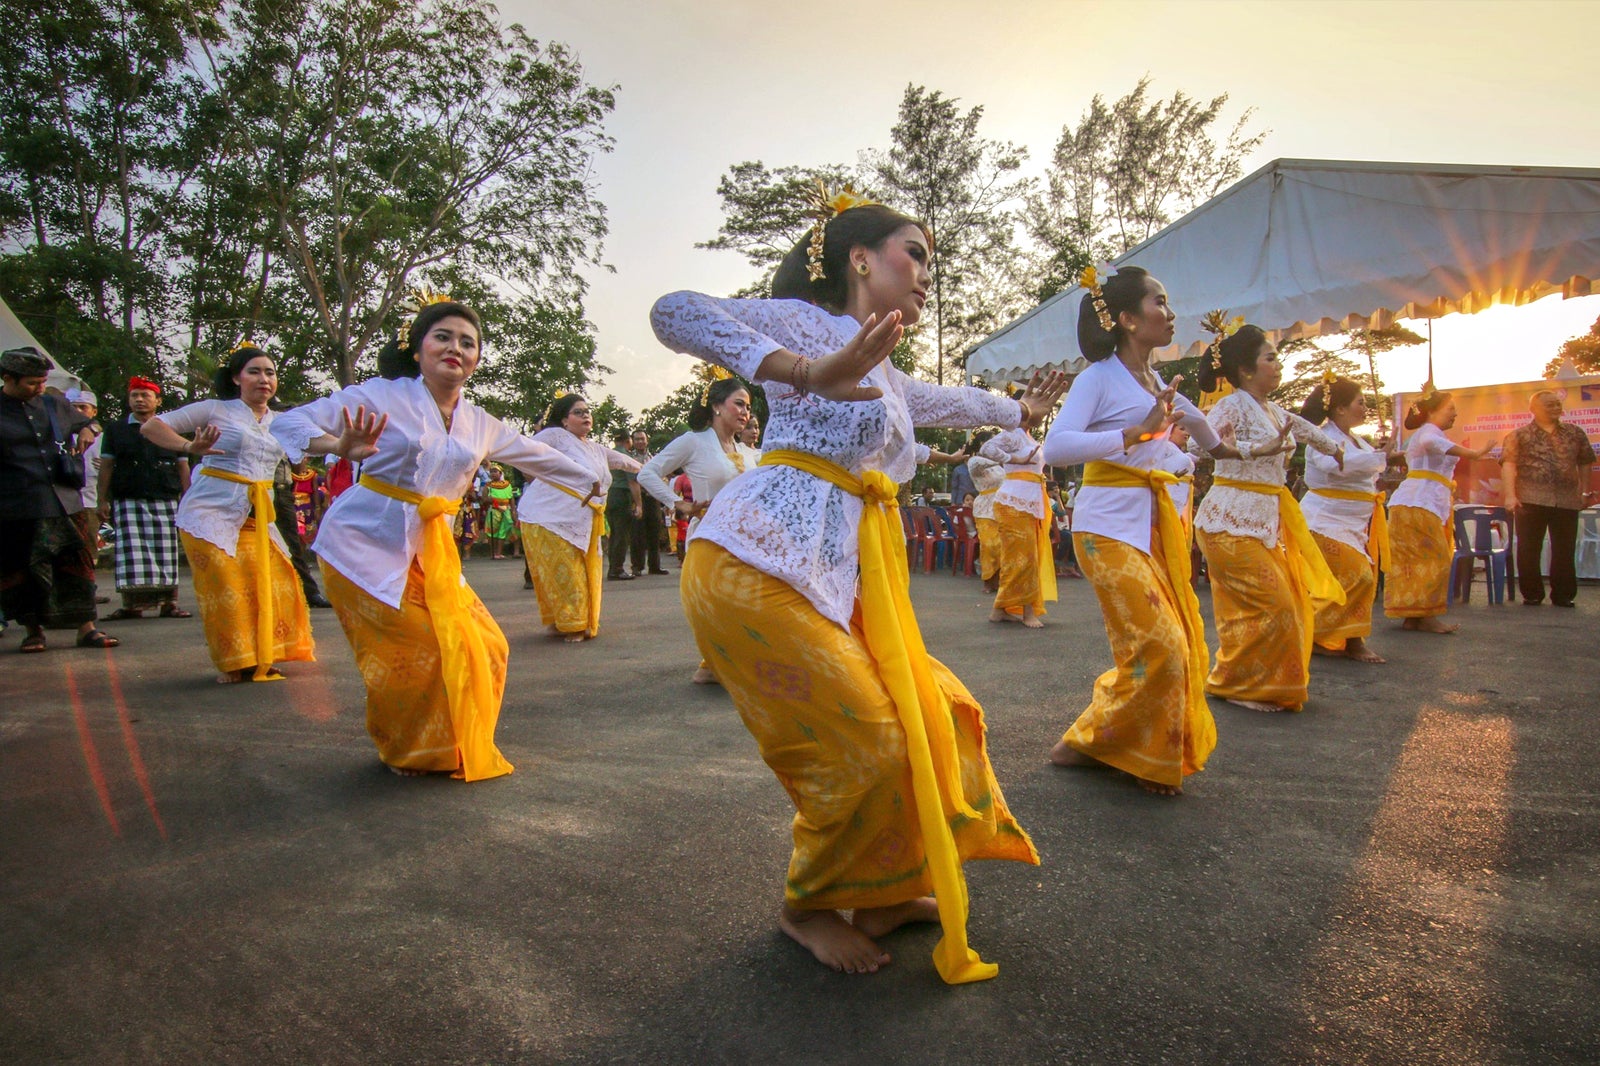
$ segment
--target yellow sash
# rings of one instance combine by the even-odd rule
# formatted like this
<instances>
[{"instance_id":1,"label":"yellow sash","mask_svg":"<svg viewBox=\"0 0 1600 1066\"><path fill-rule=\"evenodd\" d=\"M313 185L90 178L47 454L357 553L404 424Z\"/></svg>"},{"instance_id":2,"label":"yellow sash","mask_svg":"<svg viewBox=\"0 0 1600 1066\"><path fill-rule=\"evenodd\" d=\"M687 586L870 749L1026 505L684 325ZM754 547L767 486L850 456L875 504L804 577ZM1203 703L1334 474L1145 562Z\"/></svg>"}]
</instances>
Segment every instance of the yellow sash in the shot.
<instances>
[{"instance_id":1,"label":"yellow sash","mask_svg":"<svg viewBox=\"0 0 1600 1066\"><path fill-rule=\"evenodd\" d=\"M1213 485L1277 497L1279 519L1288 558L1288 570L1295 585L1302 624L1302 658L1309 663L1311 653L1315 609L1312 600L1321 600L1338 604L1345 603L1345 594L1312 537L1297 501L1288 487L1216 476Z\"/></svg>"},{"instance_id":2,"label":"yellow sash","mask_svg":"<svg viewBox=\"0 0 1600 1066\"><path fill-rule=\"evenodd\" d=\"M606 523L604 505L598 498L590 498L564 485L546 481L548 485L579 500L591 509L591 535L585 554L586 583L588 594L588 616L586 632L591 638L597 635L601 596L602 565L601 552L601 540L606 531Z\"/></svg>"},{"instance_id":3,"label":"yellow sash","mask_svg":"<svg viewBox=\"0 0 1600 1066\"><path fill-rule=\"evenodd\" d=\"M253 682L282 680L284 676L273 671L275 617L271 581L271 552L270 529L276 517L273 495L274 482L270 480L256 481L232 472L202 465L199 472L204 475L247 486L254 519L254 537L256 549L256 568L253 577L257 599L255 647L257 660L252 678Z\"/></svg>"},{"instance_id":4,"label":"yellow sash","mask_svg":"<svg viewBox=\"0 0 1600 1066\"><path fill-rule=\"evenodd\" d=\"M1352 501L1364 501L1373 503L1373 512L1369 529L1369 547L1374 561L1380 571L1388 571L1390 555L1390 544L1384 494L1380 492L1371 492L1326 488L1312 488L1311 493L1327 498Z\"/></svg>"},{"instance_id":5,"label":"yellow sash","mask_svg":"<svg viewBox=\"0 0 1600 1066\"><path fill-rule=\"evenodd\" d=\"M915 802L931 879L937 896L943 935L932 957L946 983L965 983L995 977L999 966L984 962L967 944L968 893L949 820L981 817L965 801L949 703L936 683L909 597L909 577L902 528L895 511L897 487L883 472L868 470L859 479L840 466L813 454L781 449L763 453L759 465L783 465L802 470L862 500L859 536L862 620L866 644L905 729Z\"/></svg>"},{"instance_id":6,"label":"yellow sash","mask_svg":"<svg viewBox=\"0 0 1600 1066\"><path fill-rule=\"evenodd\" d=\"M1423 470L1409 470L1406 475L1407 479L1419 479L1435 481L1449 487L1453 502L1456 484L1452 479L1440 474ZM1442 520L1447 529L1452 525L1451 518L1447 517Z\"/></svg>"},{"instance_id":7,"label":"yellow sash","mask_svg":"<svg viewBox=\"0 0 1600 1066\"><path fill-rule=\"evenodd\" d=\"M1049 532L1052 512L1044 477L1039 473L1028 471L1016 471L1005 474L1005 480L1030 481L1039 484L1045 517L1039 522L1037 533L1041 595L1043 600L1053 602L1058 601L1058 589Z\"/></svg>"},{"instance_id":8,"label":"yellow sash","mask_svg":"<svg viewBox=\"0 0 1600 1066\"><path fill-rule=\"evenodd\" d=\"M984 496L992 496L999 490L996 488L989 489L980 491L977 495L981 497Z\"/></svg>"},{"instance_id":9,"label":"yellow sash","mask_svg":"<svg viewBox=\"0 0 1600 1066\"><path fill-rule=\"evenodd\" d=\"M440 649L441 668L457 747L461 752L463 780L471 781L508 774L514 769L494 744L492 724L499 710L494 704L489 656L480 628L468 618L469 605L462 576L460 557L449 519L460 510L460 501L418 494L362 473L358 484L380 495L416 506L422 523L421 560L428 611Z\"/></svg>"},{"instance_id":10,"label":"yellow sash","mask_svg":"<svg viewBox=\"0 0 1600 1066\"><path fill-rule=\"evenodd\" d=\"M1144 488L1150 490L1154 497L1162 555L1153 557L1163 565L1172 588L1188 645L1188 711L1184 721L1191 723L1208 723L1210 738L1196 738L1196 750L1207 750L1215 744L1215 725L1206 703L1204 687L1209 668L1209 653L1198 599L1193 589L1189 540L1167 485L1181 481L1178 476L1164 470L1148 470L1103 460L1086 463L1083 484L1087 486L1119 488Z\"/></svg>"}]
</instances>

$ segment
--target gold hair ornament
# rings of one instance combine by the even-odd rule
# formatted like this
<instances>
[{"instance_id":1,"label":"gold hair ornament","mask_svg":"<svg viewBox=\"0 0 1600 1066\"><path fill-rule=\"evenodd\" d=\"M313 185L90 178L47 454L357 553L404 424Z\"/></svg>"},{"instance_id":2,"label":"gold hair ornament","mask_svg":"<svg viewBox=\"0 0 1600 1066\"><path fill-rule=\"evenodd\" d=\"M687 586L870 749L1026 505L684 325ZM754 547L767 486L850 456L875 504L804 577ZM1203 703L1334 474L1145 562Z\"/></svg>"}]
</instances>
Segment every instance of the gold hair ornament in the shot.
<instances>
[{"instance_id":1,"label":"gold hair ornament","mask_svg":"<svg viewBox=\"0 0 1600 1066\"><path fill-rule=\"evenodd\" d=\"M838 192L830 194L824 182L819 177L815 182L815 188L807 188L806 203L816 220L812 226L808 250L808 276L811 281L823 280L825 276L823 258L826 226L831 219L852 208L877 205L877 201L858 195L848 183Z\"/></svg>"},{"instance_id":2,"label":"gold hair ornament","mask_svg":"<svg viewBox=\"0 0 1600 1066\"><path fill-rule=\"evenodd\" d=\"M437 292L425 286L413 291L411 295L401 306L404 313L399 327L396 332L396 342L402 352L411 349L411 328L417 316L423 308L433 304L450 302L452 298L449 293Z\"/></svg>"},{"instance_id":3,"label":"gold hair ornament","mask_svg":"<svg viewBox=\"0 0 1600 1066\"><path fill-rule=\"evenodd\" d=\"M230 358L241 351L249 349L251 350L262 351L259 345L249 338L242 339L229 350L228 357Z\"/></svg>"},{"instance_id":4,"label":"gold hair ornament","mask_svg":"<svg viewBox=\"0 0 1600 1066\"><path fill-rule=\"evenodd\" d=\"M1108 333L1114 332L1114 323L1105 301L1101 285L1101 272L1096 266L1090 265L1083 270L1079 277L1080 285L1088 291L1101 328Z\"/></svg>"},{"instance_id":5,"label":"gold hair ornament","mask_svg":"<svg viewBox=\"0 0 1600 1066\"><path fill-rule=\"evenodd\" d=\"M702 390L699 402L700 406L709 406L709 389L714 382L728 379L733 376L730 372L722 367L711 363L710 368L710 375Z\"/></svg>"},{"instance_id":6,"label":"gold hair ornament","mask_svg":"<svg viewBox=\"0 0 1600 1066\"><path fill-rule=\"evenodd\" d=\"M1338 380L1338 375L1331 370L1324 370L1319 388L1320 388L1324 409L1331 405L1331 390Z\"/></svg>"},{"instance_id":7,"label":"gold hair ornament","mask_svg":"<svg viewBox=\"0 0 1600 1066\"><path fill-rule=\"evenodd\" d=\"M1203 328L1215 335L1207 348L1204 356L1209 356L1210 365L1213 370L1219 370L1221 361L1220 345L1224 340L1233 335L1245 324L1243 316L1236 316L1231 319L1225 319L1225 310L1215 309L1202 317L1201 324Z\"/></svg>"}]
</instances>

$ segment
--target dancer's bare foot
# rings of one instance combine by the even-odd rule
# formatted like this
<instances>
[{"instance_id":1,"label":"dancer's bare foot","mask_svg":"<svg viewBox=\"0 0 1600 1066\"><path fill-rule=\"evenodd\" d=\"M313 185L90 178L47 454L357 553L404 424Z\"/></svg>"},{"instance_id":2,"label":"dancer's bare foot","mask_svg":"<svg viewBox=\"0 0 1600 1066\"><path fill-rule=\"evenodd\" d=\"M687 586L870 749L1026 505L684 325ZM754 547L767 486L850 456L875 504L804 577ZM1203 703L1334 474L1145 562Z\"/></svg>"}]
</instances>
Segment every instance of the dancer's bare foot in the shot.
<instances>
[{"instance_id":1,"label":"dancer's bare foot","mask_svg":"<svg viewBox=\"0 0 1600 1066\"><path fill-rule=\"evenodd\" d=\"M1101 765L1099 761L1069 746L1063 741L1058 741L1051 751L1049 757L1050 762L1055 765L1065 767L1080 767Z\"/></svg>"},{"instance_id":2,"label":"dancer's bare foot","mask_svg":"<svg viewBox=\"0 0 1600 1066\"><path fill-rule=\"evenodd\" d=\"M1267 702L1236 699L1226 699L1226 702L1250 710L1262 713L1275 713L1287 710L1284 706Z\"/></svg>"},{"instance_id":3,"label":"dancer's bare foot","mask_svg":"<svg viewBox=\"0 0 1600 1066\"><path fill-rule=\"evenodd\" d=\"M589 639L586 631L581 631L576 633L564 634L562 639L568 643L579 643Z\"/></svg>"},{"instance_id":4,"label":"dancer's bare foot","mask_svg":"<svg viewBox=\"0 0 1600 1066\"><path fill-rule=\"evenodd\" d=\"M890 962L890 956L862 932L845 920L836 910L799 910L786 904L780 910L779 924L784 933L811 952L820 962L838 972L855 973L872 973Z\"/></svg>"},{"instance_id":5,"label":"dancer's bare foot","mask_svg":"<svg viewBox=\"0 0 1600 1066\"><path fill-rule=\"evenodd\" d=\"M1371 650L1362 638L1350 638L1346 644L1344 655L1349 659L1360 662L1381 664L1387 662L1384 658Z\"/></svg>"},{"instance_id":6,"label":"dancer's bare foot","mask_svg":"<svg viewBox=\"0 0 1600 1066\"><path fill-rule=\"evenodd\" d=\"M1175 786L1135 777L1135 779L1140 788L1149 793L1164 796L1177 796L1182 795L1182 786Z\"/></svg>"},{"instance_id":7,"label":"dancer's bare foot","mask_svg":"<svg viewBox=\"0 0 1600 1066\"><path fill-rule=\"evenodd\" d=\"M869 938L877 938L888 934L903 925L916 922L935 923L939 921L937 902L931 895L889 906L874 908L861 908L854 911L851 922L854 927Z\"/></svg>"},{"instance_id":8,"label":"dancer's bare foot","mask_svg":"<svg viewBox=\"0 0 1600 1066\"><path fill-rule=\"evenodd\" d=\"M404 768L388 764L384 764L393 774L404 777L419 777L426 776L428 771L416 769Z\"/></svg>"},{"instance_id":9,"label":"dancer's bare foot","mask_svg":"<svg viewBox=\"0 0 1600 1066\"><path fill-rule=\"evenodd\" d=\"M248 679L250 671L242 670L237 670L233 671L226 671L218 674L216 681L219 684L233 684L242 682Z\"/></svg>"},{"instance_id":10,"label":"dancer's bare foot","mask_svg":"<svg viewBox=\"0 0 1600 1066\"><path fill-rule=\"evenodd\" d=\"M1015 621L1020 621L1019 617L1008 612L1002 609L993 609L988 619L992 623L1001 623Z\"/></svg>"},{"instance_id":11,"label":"dancer's bare foot","mask_svg":"<svg viewBox=\"0 0 1600 1066\"><path fill-rule=\"evenodd\" d=\"M1035 616L1031 608L1024 608L1023 614L1021 618L1021 622L1024 627L1032 629L1041 629L1045 627L1043 622Z\"/></svg>"},{"instance_id":12,"label":"dancer's bare foot","mask_svg":"<svg viewBox=\"0 0 1600 1066\"><path fill-rule=\"evenodd\" d=\"M1438 634L1450 634L1456 632L1459 628L1458 624L1443 623L1437 617L1430 616L1419 618L1407 618L1401 627L1408 630Z\"/></svg>"},{"instance_id":13,"label":"dancer's bare foot","mask_svg":"<svg viewBox=\"0 0 1600 1066\"><path fill-rule=\"evenodd\" d=\"M715 673L708 667L703 666L697 668L691 679L693 684L704 685L720 685L720 682Z\"/></svg>"},{"instance_id":14,"label":"dancer's bare foot","mask_svg":"<svg viewBox=\"0 0 1600 1066\"><path fill-rule=\"evenodd\" d=\"M1346 647L1347 648L1338 650L1332 649L1319 644L1313 644L1312 649L1313 654L1328 657L1346 657L1348 650L1348 641Z\"/></svg>"}]
</instances>

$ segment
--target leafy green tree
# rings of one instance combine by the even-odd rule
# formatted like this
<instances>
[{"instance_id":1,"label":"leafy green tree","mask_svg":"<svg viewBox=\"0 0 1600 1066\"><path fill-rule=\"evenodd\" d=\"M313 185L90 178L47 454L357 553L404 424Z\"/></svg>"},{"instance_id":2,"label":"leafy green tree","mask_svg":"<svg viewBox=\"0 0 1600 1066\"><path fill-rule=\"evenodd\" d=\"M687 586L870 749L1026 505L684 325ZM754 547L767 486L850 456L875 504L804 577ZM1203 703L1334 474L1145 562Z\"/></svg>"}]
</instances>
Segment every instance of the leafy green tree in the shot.
<instances>
[{"instance_id":1,"label":"leafy green tree","mask_svg":"<svg viewBox=\"0 0 1600 1066\"><path fill-rule=\"evenodd\" d=\"M1214 132L1228 98L1225 93L1203 104L1178 90L1169 100L1149 101L1150 77L1146 76L1125 96L1109 104L1097 93L1076 126L1064 124L1041 185L1028 196L1023 218L1039 252L1033 296L1040 301L1075 284L1084 266L1120 255L1241 177L1243 161L1262 144L1268 131L1248 132L1253 109L1246 110L1220 140Z\"/></svg>"},{"instance_id":2,"label":"leafy green tree","mask_svg":"<svg viewBox=\"0 0 1600 1066\"><path fill-rule=\"evenodd\" d=\"M1555 357L1546 364L1543 377L1553 378L1561 368L1563 360L1570 359L1575 369L1582 374L1600 373L1600 317L1586 333L1570 338L1561 345Z\"/></svg>"},{"instance_id":3,"label":"leafy green tree","mask_svg":"<svg viewBox=\"0 0 1600 1066\"><path fill-rule=\"evenodd\" d=\"M1030 187L1019 171L1028 154L1024 148L981 137L978 128L984 114L981 105L962 111L956 99L910 84L903 95L889 150L875 157L875 183L893 206L922 221L931 230L937 247L930 267L933 284L917 335L919 343L931 346L932 378L943 385L947 367L967 345L995 329L1023 306L1015 283L1020 277L1013 211Z\"/></svg>"},{"instance_id":4,"label":"leafy green tree","mask_svg":"<svg viewBox=\"0 0 1600 1066\"><path fill-rule=\"evenodd\" d=\"M1286 364L1284 379L1269 397L1287 410L1298 412L1315 389L1320 386L1328 373L1358 381L1364 376L1360 365L1340 352L1322 348L1309 339L1287 340L1278 345L1280 360ZM1291 377L1288 366L1293 370Z\"/></svg>"},{"instance_id":5,"label":"leafy green tree","mask_svg":"<svg viewBox=\"0 0 1600 1066\"><path fill-rule=\"evenodd\" d=\"M715 239L695 244L699 248L739 252L760 274L756 281L733 295L744 297L764 297L770 293L771 280L779 262L808 231L815 220L807 206L807 195L820 179L830 191L848 185L869 196L857 169L836 165L813 167L789 166L771 169L759 161L747 161L733 166L718 180L717 193L721 199L724 218Z\"/></svg>"},{"instance_id":6,"label":"leafy green tree","mask_svg":"<svg viewBox=\"0 0 1600 1066\"><path fill-rule=\"evenodd\" d=\"M609 442L619 432L633 430L635 421L634 416L611 395L607 394L598 404L591 405L591 412L593 420L593 437Z\"/></svg>"}]
</instances>

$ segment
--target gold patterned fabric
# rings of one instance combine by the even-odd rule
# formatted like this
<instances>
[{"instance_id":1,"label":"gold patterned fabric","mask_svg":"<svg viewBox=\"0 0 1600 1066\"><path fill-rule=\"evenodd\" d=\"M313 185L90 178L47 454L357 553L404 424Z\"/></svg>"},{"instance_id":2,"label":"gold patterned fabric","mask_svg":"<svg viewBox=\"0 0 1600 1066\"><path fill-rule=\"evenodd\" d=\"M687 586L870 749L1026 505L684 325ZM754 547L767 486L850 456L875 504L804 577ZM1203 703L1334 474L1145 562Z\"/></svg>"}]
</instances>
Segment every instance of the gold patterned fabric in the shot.
<instances>
[{"instance_id":1,"label":"gold patterned fabric","mask_svg":"<svg viewBox=\"0 0 1600 1066\"><path fill-rule=\"evenodd\" d=\"M558 534L538 525L523 523L522 539L540 610L542 625L553 625L561 633L585 633L591 637L598 634L599 588L591 579L589 558Z\"/></svg>"},{"instance_id":2,"label":"gold patterned fabric","mask_svg":"<svg viewBox=\"0 0 1600 1066\"><path fill-rule=\"evenodd\" d=\"M1195 531L1208 565L1219 648L1205 688L1208 694L1224 698L1271 703L1298 711L1308 696L1311 611L1302 611L1301 593L1284 548L1269 549L1255 538L1200 530Z\"/></svg>"},{"instance_id":3,"label":"gold patterned fabric","mask_svg":"<svg viewBox=\"0 0 1600 1066\"><path fill-rule=\"evenodd\" d=\"M998 502L994 509L1000 544L999 588L993 604L994 608L1019 613L1025 607L1031 606L1036 617L1046 615L1044 590L1041 581L1041 566L1039 546L1040 520L1027 513Z\"/></svg>"},{"instance_id":4,"label":"gold patterned fabric","mask_svg":"<svg viewBox=\"0 0 1600 1066\"><path fill-rule=\"evenodd\" d=\"M1312 535L1331 571L1345 592L1345 602L1341 604L1321 599L1314 599L1314 644L1332 651L1343 651L1348 639L1369 637L1372 627L1372 613L1377 583L1377 567L1373 560L1352 546L1313 531Z\"/></svg>"},{"instance_id":5,"label":"gold patterned fabric","mask_svg":"<svg viewBox=\"0 0 1600 1066\"><path fill-rule=\"evenodd\" d=\"M684 608L704 659L712 665L767 762L797 807L785 899L802 909L880 907L919 898L933 889L915 802L906 731L862 631L859 610L848 632L824 617L793 587L744 563L713 542L697 539L688 546L681 584ZM1006 859L1037 864L1038 854L1007 808L985 751L985 726L981 707L949 669L929 658L936 681L949 703L963 804L977 816L947 815L959 859Z\"/></svg>"},{"instance_id":6,"label":"gold patterned fabric","mask_svg":"<svg viewBox=\"0 0 1600 1066\"><path fill-rule=\"evenodd\" d=\"M384 764L403 769L451 773L459 780L467 777L446 685L439 643L427 599L426 579L419 559L412 560L399 610L369 595L324 560L319 560L325 591L346 634L366 688L366 725ZM509 774L513 767L492 743L503 696L509 648L504 635L477 595L467 586L461 586L459 623L475 627L486 651L488 697L484 704L460 709L473 716L471 733L487 739L487 747L473 770L473 780Z\"/></svg>"},{"instance_id":7,"label":"gold patterned fabric","mask_svg":"<svg viewBox=\"0 0 1600 1066\"><path fill-rule=\"evenodd\" d=\"M233 557L205 540L180 531L180 539L191 568L194 590L212 662L219 673L253 668L258 678L275 662L314 660L314 647L307 605L300 581L288 559L269 543L263 559L253 517L243 523ZM270 662L260 663L258 621L263 614L258 605L258 588L267 587L271 599Z\"/></svg>"},{"instance_id":8,"label":"gold patterned fabric","mask_svg":"<svg viewBox=\"0 0 1600 1066\"><path fill-rule=\"evenodd\" d=\"M979 556L981 579L987 582L998 576L1000 570L1002 549L998 522L992 518L975 518L980 551Z\"/></svg>"},{"instance_id":9,"label":"gold patterned fabric","mask_svg":"<svg viewBox=\"0 0 1600 1066\"><path fill-rule=\"evenodd\" d=\"M1417 618L1443 615L1447 609L1449 573L1453 551L1451 532L1432 511L1403 505L1389 508L1389 526L1391 547L1390 568L1386 571L1384 613L1389 618Z\"/></svg>"},{"instance_id":10,"label":"gold patterned fabric","mask_svg":"<svg viewBox=\"0 0 1600 1066\"><path fill-rule=\"evenodd\" d=\"M1202 770L1217 741L1215 722L1203 699L1191 698L1191 671L1204 670L1205 654L1194 658L1179 599L1161 562L1129 544L1093 533L1074 534L1075 554L1100 603L1115 665L1096 680L1090 705L1063 736L1063 741L1075 750L1148 781L1180 787L1185 776Z\"/></svg>"}]
</instances>

